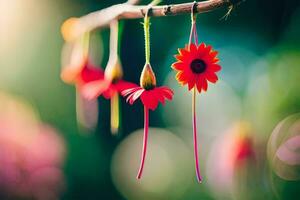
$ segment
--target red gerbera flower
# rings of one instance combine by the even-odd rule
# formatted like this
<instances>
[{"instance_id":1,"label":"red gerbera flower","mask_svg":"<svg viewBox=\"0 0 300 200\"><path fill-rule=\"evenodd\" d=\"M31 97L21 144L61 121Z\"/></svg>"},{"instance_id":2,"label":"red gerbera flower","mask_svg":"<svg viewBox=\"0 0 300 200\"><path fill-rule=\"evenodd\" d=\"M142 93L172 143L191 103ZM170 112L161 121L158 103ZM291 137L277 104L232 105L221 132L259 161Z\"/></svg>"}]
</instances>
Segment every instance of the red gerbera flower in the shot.
<instances>
[{"instance_id":1,"label":"red gerbera flower","mask_svg":"<svg viewBox=\"0 0 300 200\"><path fill-rule=\"evenodd\" d=\"M175 56L178 61L171 66L177 71L176 79L183 85L188 84L188 89L190 90L196 86L198 92L206 91L208 86L207 81L214 83L218 80L216 73L221 70L220 65L216 63L220 60L216 57L218 52L213 50L211 46L206 46L203 42L198 46L192 43L184 48L177 50L180 52Z\"/></svg>"},{"instance_id":2,"label":"red gerbera flower","mask_svg":"<svg viewBox=\"0 0 300 200\"><path fill-rule=\"evenodd\" d=\"M211 46L206 46L203 42L198 46L198 39L196 25L196 14L195 16L192 7L192 24L190 36L189 43L186 47L178 50L179 54L175 55L176 60L178 61L172 64L172 68L177 71L176 78L180 84L184 85L187 84L189 90L193 89L192 108L192 122L193 126L194 148L195 166L196 174L198 182L202 182L202 176L201 178L198 158L197 129L196 122L196 92L206 91L208 87L208 81L214 83L218 80L216 73L221 70L221 66L216 63L220 60L216 57L218 52L213 50ZM194 38L195 44L192 43L192 38Z\"/></svg>"}]
</instances>

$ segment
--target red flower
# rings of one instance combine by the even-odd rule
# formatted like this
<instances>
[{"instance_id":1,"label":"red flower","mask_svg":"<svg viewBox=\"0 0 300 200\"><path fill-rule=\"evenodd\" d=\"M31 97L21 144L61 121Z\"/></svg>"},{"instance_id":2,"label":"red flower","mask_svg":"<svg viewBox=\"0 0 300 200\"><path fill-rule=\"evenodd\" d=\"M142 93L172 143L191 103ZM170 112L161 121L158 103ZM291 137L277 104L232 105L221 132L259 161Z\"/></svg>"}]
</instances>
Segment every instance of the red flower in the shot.
<instances>
[{"instance_id":1,"label":"red flower","mask_svg":"<svg viewBox=\"0 0 300 200\"><path fill-rule=\"evenodd\" d=\"M220 60L216 57L218 52L213 50L211 46L206 46L203 42L198 46L192 43L184 48L178 50L179 54L175 55L177 62L172 65L172 68L177 71L176 79L183 85L188 84L188 89L190 90L196 86L199 93L202 91L206 91L208 86L207 81L214 83L218 80L216 73L221 70L221 66L216 63Z\"/></svg>"},{"instance_id":2,"label":"red flower","mask_svg":"<svg viewBox=\"0 0 300 200\"><path fill-rule=\"evenodd\" d=\"M121 80L114 82L108 79L102 78L103 79L96 80L85 84L82 90L83 96L88 99L94 99L101 95L103 95L104 98L109 99L116 94L117 94L124 90L133 86L135 86L135 84Z\"/></svg>"},{"instance_id":3,"label":"red flower","mask_svg":"<svg viewBox=\"0 0 300 200\"><path fill-rule=\"evenodd\" d=\"M90 81L89 81L83 86L82 91L83 96L88 99L95 99L101 95L102 95L107 99L109 99L115 95L121 92L121 91L131 87L135 85L134 84L122 80L121 78L123 74L121 65L118 59L117 59L112 62L109 62L106 68L104 73L102 73L102 76L98 76L88 73L93 71L82 72L86 74L86 77L85 75L86 80L92 80Z\"/></svg>"},{"instance_id":4,"label":"red flower","mask_svg":"<svg viewBox=\"0 0 300 200\"><path fill-rule=\"evenodd\" d=\"M149 34L150 19L148 16L149 8L145 15L143 24L144 28L145 42L145 64L142 71L140 78L140 86L135 85L121 92L122 96L127 96L127 102L133 104L139 97L144 105L144 129L143 146L141 156L141 160L139 170L137 175L137 179L140 179L142 175L146 156L148 136L149 124L149 109L154 110L157 108L159 102L163 104L165 103L165 99L171 100L173 96L173 91L167 87L164 86L160 87L156 87L156 78L154 73L150 64L150 39Z\"/></svg>"},{"instance_id":5,"label":"red flower","mask_svg":"<svg viewBox=\"0 0 300 200\"><path fill-rule=\"evenodd\" d=\"M128 101L131 105L139 98L140 98L144 106L144 133L143 146L141 160L140 167L138 173L137 178L140 179L142 175L146 156L147 146L148 137L149 123L149 109L154 110L157 108L159 102L163 104L164 106L165 100L166 99L171 100L173 96L173 91L169 88L165 86L160 87L156 87L154 86L150 89L146 89L142 87L135 85L136 86L131 88L123 91L120 93L124 96L127 96L127 103Z\"/></svg>"},{"instance_id":6,"label":"red flower","mask_svg":"<svg viewBox=\"0 0 300 200\"><path fill-rule=\"evenodd\" d=\"M93 65L86 59L83 64L73 67L69 66L64 68L61 73L61 77L63 81L69 84L73 84L79 87L80 88L86 84L93 81L101 79L103 79L104 75L104 73L102 69Z\"/></svg>"},{"instance_id":7,"label":"red flower","mask_svg":"<svg viewBox=\"0 0 300 200\"><path fill-rule=\"evenodd\" d=\"M118 59L116 60L109 62L102 77L90 81L83 86L81 90L83 97L89 100L95 99L101 95L105 98L111 100L111 132L114 134L118 132L119 126L119 93L124 90L131 87L136 85L129 82L124 81L121 79L122 75L122 69ZM87 78L94 78L87 73Z\"/></svg>"},{"instance_id":8,"label":"red flower","mask_svg":"<svg viewBox=\"0 0 300 200\"><path fill-rule=\"evenodd\" d=\"M172 100L173 95L173 91L169 88L165 86L156 87L156 80L155 75L149 63L146 63L141 74L140 82L140 86L134 84L134 86L121 92L122 96L127 96L126 101L132 105L139 97L144 106L144 136L142 153L140 166L137 177L139 179L141 178L144 166L147 148L148 135L149 123L149 109L154 110L157 108L159 102L164 105L165 99Z\"/></svg>"},{"instance_id":9,"label":"red flower","mask_svg":"<svg viewBox=\"0 0 300 200\"><path fill-rule=\"evenodd\" d=\"M157 108L159 102L163 104L164 106L165 102L165 98L171 100L173 95L173 91L167 87L165 86L160 87L156 87L150 90L147 90L143 88L136 85L135 87L125 90L120 93L124 96L128 96L126 100L132 105L140 96L141 102L142 100L143 105L149 109L154 110Z\"/></svg>"},{"instance_id":10,"label":"red flower","mask_svg":"<svg viewBox=\"0 0 300 200\"><path fill-rule=\"evenodd\" d=\"M216 63L220 60L216 57L218 52L213 50L211 46L206 46L203 42L198 46L198 39L196 29L196 24L193 20L192 26L189 44L184 48L178 50L179 54L175 55L177 62L172 64L172 68L177 71L176 79L183 85L188 84L188 88L190 91L193 87L192 109L192 113L193 117L192 122L193 126L194 148L195 166L196 174L198 182L202 181L199 164L198 153L197 135L196 112L196 103L195 105L196 97L196 88L200 94L202 90L207 92L208 82L216 83L218 79L216 72L221 71L221 66ZM193 36L196 44L191 43L192 38Z\"/></svg>"},{"instance_id":11,"label":"red flower","mask_svg":"<svg viewBox=\"0 0 300 200\"><path fill-rule=\"evenodd\" d=\"M97 80L102 79L104 78L104 74L103 70L99 67L97 67L91 64L87 61L87 62L81 71L79 76L77 80L77 84L82 85L84 85L90 82Z\"/></svg>"}]
</instances>

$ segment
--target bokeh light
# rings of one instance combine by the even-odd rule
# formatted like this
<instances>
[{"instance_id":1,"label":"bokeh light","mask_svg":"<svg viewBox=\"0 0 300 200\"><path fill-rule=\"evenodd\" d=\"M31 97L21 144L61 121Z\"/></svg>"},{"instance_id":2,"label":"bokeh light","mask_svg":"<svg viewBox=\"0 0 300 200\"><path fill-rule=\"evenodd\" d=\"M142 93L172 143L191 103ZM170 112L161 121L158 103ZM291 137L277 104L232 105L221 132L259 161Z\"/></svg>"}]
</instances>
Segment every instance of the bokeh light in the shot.
<instances>
[{"instance_id":1,"label":"bokeh light","mask_svg":"<svg viewBox=\"0 0 300 200\"><path fill-rule=\"evenodd\" d=\"M149 135L148 152L143 176L141 180L135 180L139 165L140 152L142 148L142 142L143 130L138 130L132 133L120 143L115 152L113 157L111 169L113 180L117 188L126 199L179 199L184 193L192 182L194 177L193 164L192 156L186 156L191 153L182 140L167 130L155 128L149 128Z\"/></svg>"},{"instance_id":2,"label":"bokeh light","mask_svg":"<svg viewBox=\"0 0 300 200\"><path fill-rule=\"evenodd\" d=\"M268 157L271 166L274 172L281 178L285 180L300 180L300 156L299 152L300 144L300 114L295 114L288 117L279 123L274 130L271 135L268 144Z\"/></svg>"},{"instance_id":3,"label":"bokeh light","mask_svg":"<svg viewBox=\"0 0 300 200\"><path fill-rule=\"evenodd\" d=\"M56 130L48 125L41 123L30 106L4 93L0 93L0 180L0 197L4 199L10 198L17 199L19 198L24 199L31 197L38 200L51 199L58 199L64 187L64 174L62 170L66 150L64 140L58 134Z\"/></svg>"},{"instance_id":4,"label":"bokeh light","mask_svg":"<svg viewBox=\"0 0 300 200\"><path fill-rule=\"evenodd\" d=\"M241 118L241 100L230 86L223 81L219 81L217 85L210 84L207 92L197 96L196 106L197 112L197 123L199 127L199 138L200 144L209 144L222 132L231 126L232 123ZM184 138L188 140L192 145L192 138L191 125L192 121L191 110L191 100L190 95L191 95L186 87L181 87L176 80L172 71L168 77L166 84L172 87L175 94L172 103L166 105L162 114L168 126L173 126L185 129L179 134ZM206 146L200 149L206 149L210 146ZM175 110L177 114L173 114Z\"/></svg>"}]
</instances>

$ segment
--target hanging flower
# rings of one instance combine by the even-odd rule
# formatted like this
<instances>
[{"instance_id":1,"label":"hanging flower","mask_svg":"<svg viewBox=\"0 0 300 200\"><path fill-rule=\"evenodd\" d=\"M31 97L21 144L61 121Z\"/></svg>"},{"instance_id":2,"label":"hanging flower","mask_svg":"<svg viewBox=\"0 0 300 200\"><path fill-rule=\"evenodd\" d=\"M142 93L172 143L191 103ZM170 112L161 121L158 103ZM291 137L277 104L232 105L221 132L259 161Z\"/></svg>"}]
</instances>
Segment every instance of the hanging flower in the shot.
<instances>
[{"instance_id":1,"label":"hanging flower","mask_svg":"<svg viewBox=\"0 0 300 200\"><path fill-rule=\"evenodd\" d=\"M78 40L73 42L73 46L71 50L70 57L66 65L63 65L61 72L61 78L65 83L69 84L73 84L78 88L80 88L85 84L95 80L102 79L103 79L104 75L104 74L103 70L99 67L93 65L88 57L89 39L89 33L86 33L80 38Z\"/></svg>"},{"instance_id":2,"label":"hanging flower","mask_svg":"<svg viewBox=\"0 0 300 200\"><path fill-rule=\"evenodd\" d=\"M143 26L144 26L145 44L145 53L146 61L141 74L140 79L140 86L135 85L121 92L123 96L127 97L127 101L132 105L139 97L144 106L144 131L143 146L141 156L141 160L139 170L137 175L137 179L140 179L142 175L146 156L148 139L149 119L149 109L154 110L156 109L159 103L165 104L165 99L172 100L173 95L173 91L169 88L165 86L156 87L156 78L154 73L150 64L150 40L149 33L150 19L148 16L149 9L145 16Z\"/></svg>"},{"instance_id":3,"label":"hanging flower","mask_svg":"<svg viewBox=\"0 0 300 200\"><path fill-rule=\"evenodd\" d=\"M155 75L149 63L145 64L145 65L141 75L140 86L136 85L132 87L121 92L121 94L127 98L126 100L132 105L139 97L144 106L144 133L143 146L140 167L138 173L137 178L140 179L142 175L145 161L148 140L149 118L149 109L154 110L158 107L158 103L162 103L164 105L166 99L172 100L173 95L173 91L169 88L165 86L156 87L156 82Z\"/></svg>"},{"instance_id":4,"label":"hanging flower","mask_svg":"<svg viewBox=\"0 0 300 200\"><path fill-rule=\"evenodd\" d=\"M216 72L221 71L221 66L216 63L220 60L216 57L218 52L213 50L211 46L208 46L203 43L197 46L197 45L192 43L184 48L177 50L180 52L176 56L177 62L172 65L172 68L177 71L176 79L183 85L188 85L188 89L190 90L195 87L196 87L199 93L202 91L207 91L208 86L208 82L216 83L218 79Z\"/></svg>"},{"instance_id":5,"label":"hanging flower","mask_svg":"<svg viewBox=\"0 0 300 200\"><path fill-rule=\"evenodd\" d=\"M98 79L93 80L86 84L82 88L82 93L85 98L90 100L95 99L101 95L105 98L111 100L111 131L114 135L118 132L119 126L120 113L119 108L119 93L124 90L133 86L133 84L129 82L122 80L123 72L121 64L118 55L118 21L113 21L110 26L111 29L110 34L110 53L108 62L103 76Z\"/></svg>"},{"instance_id":6,"label":"hanging flower","mask_svg":"<svg viewBox=\"0 0 300 200\"><path fill-rule=\"evenodd\" d=\"M103 76L99 78L89 82L85 84L82 91L85 98L90 99L94 99L102 95L104 98L109 99L121 92L123 90L132 86L133 86L133 84L129 82L125 81L121 79L122 75L122 69L119 60L117 60L114 64L108 65ZM86 73L86 78L91 78L93 77L89 76L89 72Z\"/></svg>"},{"instance_id":7,"label":"hanging flower","mask_svg":"<svg viewBox=\"0 0 300 200\"><path fill-rule=\"evenodd\" d=\"M192 122L193 128L194 150L195 168L197 180L198 182L202 182L202 178L200 172L198 153L197 129L196 114L196 92L207 91L208 85L208 81L214 83L218 80L216 73L221 70L221 66L216 63L220 60L216 57L218 52L213 50L211 46L208 46L202 43L198 46L198 38L196 24L196 14L194 13L197 3L195 2L192 7L191 11L191 15L192 23L189 41L189 44L184 48L179 49L179 54L175 55L177 62L172 64L172 68L177 71L176 78L181 85L188 85L189 90L193 89L192 106ZM194 43L192 43L192 39L194 39Z\"/></svg>"},{"instance_id":8,"label":"hanging flower","mask_svg":"<svg viewBox=\"0 0 300 200\"><path fill-rule=\"evenodd\" d=\"M139 97L144 106L148 109L155 110L157 107L159 103L165 104L165 99L171 100L173 95L173 91L167 87L166 86L156 87L156 82L154 73L151 68L150 64L146 64L143 70L141 77L140 84L142 86L135 85L129 89L123 90L121 94L124 96L127 96L127 102L128 102L132 105Z\"/></svg>"},{"instance_id":9,"label":"hanging flower","mask_svg":"<svg viewBox=\"0 0 300 200\"><path fill-rule=\"evenodd\" d=\"M98 118L98 104L97 100L90 101L82 97L82 89L85 84L95 80L103 79L104 75L102 68L96 66L91 63L88 53L89 47L89 33L86 33L79 38L73 41L68 42L65 47L63 53L63 63L61 73L61 78L65 83L73 85L76 87L76 110L77 120L80 127L86 130L94 130L97 124Z\"/></svg>"},{"instance_id":10,"label":"hanging flower","mask_svg":"<svg viewBox=\"0 0 300 200\"><path fill-rule=\"evenodd\" d=\"M61 76L63 81L70 84L73 84L79 88L81 88L86 84L93 81L101 79L103 79L104 75L104 73L102 69L93 65L86 59L84 64L80 65L77 70L71 68L63 70Z\"/></svg>"}]
</instances>

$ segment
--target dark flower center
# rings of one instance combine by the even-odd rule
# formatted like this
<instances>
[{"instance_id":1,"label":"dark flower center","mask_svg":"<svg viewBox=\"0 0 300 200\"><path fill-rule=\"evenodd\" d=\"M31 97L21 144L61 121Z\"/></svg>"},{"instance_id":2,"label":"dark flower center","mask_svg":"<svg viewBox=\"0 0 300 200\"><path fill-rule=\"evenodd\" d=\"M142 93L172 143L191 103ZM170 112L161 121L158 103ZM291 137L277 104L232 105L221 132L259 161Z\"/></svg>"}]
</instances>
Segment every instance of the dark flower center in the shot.
<instances>
[{"instance_id":1,"label":"dark flower center","mask_svg":"<svg viewBox=\"0 0 300 200\"><path fill-rule=\"evenodd\" d=\"M199 59L196 59L192 61L190 65L191 70L195 73L198 74L203 73L206 69L206 64L203 60Z\"/></svg>"}]
</instances>

